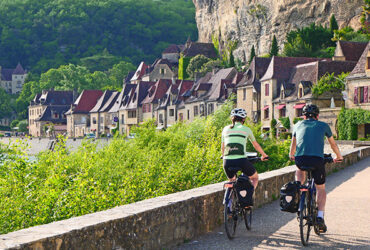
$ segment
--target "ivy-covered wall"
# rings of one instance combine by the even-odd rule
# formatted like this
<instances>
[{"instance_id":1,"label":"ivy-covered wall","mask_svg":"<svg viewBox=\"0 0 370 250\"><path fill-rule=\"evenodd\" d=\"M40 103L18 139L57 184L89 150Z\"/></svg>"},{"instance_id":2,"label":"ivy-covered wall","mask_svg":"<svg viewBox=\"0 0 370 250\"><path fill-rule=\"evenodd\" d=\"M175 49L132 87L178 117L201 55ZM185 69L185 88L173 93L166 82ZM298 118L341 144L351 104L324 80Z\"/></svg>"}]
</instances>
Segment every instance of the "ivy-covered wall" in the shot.
<instances>
[{"instance_id":1,"label":"ivy-covered wall","mask_svg":"<svg viewBox=\"0 0 370 250\"><path fill-rule=\"evenodd\" d=\"M187 68L191 59L191 57L183 57L183 55L181 55L179 59L178 77L178 79L182 80L190 78L189 77L186 71Z\"/></svg>"},{"instance_id":2,"label":"ivy-covered wall","mask_svg":"<svg viewBox=\"0 0 370 250\"><path fill-rule=\"evenodd\" d=\"M342 108L342 109L338 117L338 131L339 139L346 140L357 140L358 138L358 125L370 123L370 112L369 110L357 109L348 109Z\"/></svg>"}]
</instances>

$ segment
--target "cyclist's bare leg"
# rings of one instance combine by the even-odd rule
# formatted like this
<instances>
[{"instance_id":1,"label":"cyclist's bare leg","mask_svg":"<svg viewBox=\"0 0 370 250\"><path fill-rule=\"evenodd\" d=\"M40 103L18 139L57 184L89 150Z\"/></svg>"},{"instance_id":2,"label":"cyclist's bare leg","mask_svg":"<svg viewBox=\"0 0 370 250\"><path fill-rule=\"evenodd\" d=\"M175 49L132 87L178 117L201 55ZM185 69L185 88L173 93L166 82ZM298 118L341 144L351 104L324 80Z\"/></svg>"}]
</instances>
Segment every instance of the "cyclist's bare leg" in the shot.
<instances>
[{"instance_id":1,"label":"cyclist's bare leg","mask_svg":"<svg viewBox=\"0 0 370 250\"><path fill-rule=\"evenodd\" d=\"M326 199L326 195L325 184L317 185L316 183L317 195L317 200L318 210L320 211L324 211L325 209Z\"/></svg>"},{"instance_id":2,"label":"cyclist's bare leg","mask_svg":"<svg viewBox=\"0 0 370 250\"><path fill-rule=\"evenodd\" d=\"M296 171L295 178L296 176L296 181L300 181L301 184L303 184L305 180L306 176L306 172L299 169L297 169Z\"/></svg>"},{"instance_id":3,"label":"cyclist's bare leg","mask_svg":"<svg viewBox=\"0 0 370 250\"><path fill-rule=\"evenodd\" d=\"M256 172L251 176L249 176L251 182L254 187L255 190L258 184L258 173Z\"/></svg>"}]
</instances>

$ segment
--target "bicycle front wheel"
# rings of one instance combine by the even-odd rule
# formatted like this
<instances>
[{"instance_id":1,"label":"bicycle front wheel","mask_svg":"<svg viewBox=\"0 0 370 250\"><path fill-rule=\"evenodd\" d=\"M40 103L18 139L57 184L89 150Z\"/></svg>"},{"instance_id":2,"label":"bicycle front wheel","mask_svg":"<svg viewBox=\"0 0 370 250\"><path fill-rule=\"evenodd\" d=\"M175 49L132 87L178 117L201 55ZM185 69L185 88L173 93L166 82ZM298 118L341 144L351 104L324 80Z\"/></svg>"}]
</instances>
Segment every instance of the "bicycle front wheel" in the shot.
<instances>
[{"instance_id":1,"label":"bicycle front wheel","mask_svg":"<svg viewBox=\"0 0 370 250\"><path fill-rule=\"evenodd\" d=\"M300 233L301 241L304 246L306 246L308 242L311 228L311 223L310 218L308 197L307 193L303 193L301 197L300 208L299 217L300 229Z\"/></svg>"},{"instance_id":2,"label":"bicycle front wheel","mask_svg":"<svg viewBox=\"0 0 370 250\"><path fill-rule=\"evenodd\" d=\"M229 239L233 239L235 236L236 229L237 225L238 216L236 208L237 202L234 190L231 190L229 197L229 202L225 202L224 207L224 218L225 230L227 235Z\"/></svg>"},{"instance_id":3,"label":"bicycle front wheel","mask_svg":"<svg viewBox=\"0 0 370 250\"><path fill-rule=\"evenodd\" d=\"M252 215L252 209L250 208L247 208L243 209L243 215L245 223L245 225L248 231L249 230L251 229Z\"/></svg>"}]
</instances>

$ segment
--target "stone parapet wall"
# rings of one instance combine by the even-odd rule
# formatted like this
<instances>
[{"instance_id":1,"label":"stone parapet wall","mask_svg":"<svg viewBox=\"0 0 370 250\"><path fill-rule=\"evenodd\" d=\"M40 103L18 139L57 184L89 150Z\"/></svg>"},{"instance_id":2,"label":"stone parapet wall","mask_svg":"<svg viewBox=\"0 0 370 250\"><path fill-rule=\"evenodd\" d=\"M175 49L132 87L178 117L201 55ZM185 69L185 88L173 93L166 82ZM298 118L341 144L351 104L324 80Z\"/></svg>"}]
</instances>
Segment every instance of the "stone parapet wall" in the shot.
<instances>
[{"instance_id":1,"label":"stone parapet wall","mask_svg":"<svg viewBox=\"0 0 370 250\"><path fill-rule=\"evenodd\" d=\"M95 213L21 230L0 236L0 249L136 249L157 249L176 245L217 228L223 221L223 209L222 202L224 193L223 188L223 182L194 189L138 202ZM278 198L280 187L285 183L294 179L295 165L260 174L260 182L256 193L255 208ZM328 173L349 165L370 156L370 147L362 147L351 150L344 155L345 161L339 164L333 163L327 165Z\"/></svg>"}]
</instances>

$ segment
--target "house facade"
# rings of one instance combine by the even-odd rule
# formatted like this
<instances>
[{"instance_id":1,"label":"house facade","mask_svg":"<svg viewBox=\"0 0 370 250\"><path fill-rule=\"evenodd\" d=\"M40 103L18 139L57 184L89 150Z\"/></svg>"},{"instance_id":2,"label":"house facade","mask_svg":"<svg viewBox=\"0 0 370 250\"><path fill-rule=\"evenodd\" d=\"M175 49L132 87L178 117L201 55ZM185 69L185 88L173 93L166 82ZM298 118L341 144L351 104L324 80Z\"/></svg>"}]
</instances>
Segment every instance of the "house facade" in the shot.
<instances>
[{"instance_id":1,"label":"house facade","mask_svg":"<svg viewBox=\"0 0 370 250\"><path fill-rule=\"evenodd\" d=\"M27 73L23 68L19 62L15 69L0 68L0 72L1 76L0 85L7 93L12 94L16 94L21 92L26 78L27 77Z\"/></svg>"}]
</instances>

